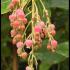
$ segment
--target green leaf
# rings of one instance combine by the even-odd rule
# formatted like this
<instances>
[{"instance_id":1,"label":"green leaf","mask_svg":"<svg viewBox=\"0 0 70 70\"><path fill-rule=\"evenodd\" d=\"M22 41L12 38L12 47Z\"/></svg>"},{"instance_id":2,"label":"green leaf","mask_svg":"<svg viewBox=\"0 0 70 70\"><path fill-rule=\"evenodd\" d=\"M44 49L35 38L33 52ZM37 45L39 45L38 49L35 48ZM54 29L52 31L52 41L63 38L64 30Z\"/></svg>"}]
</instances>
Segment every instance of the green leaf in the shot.
<instances>
[{"instance_id":1,"label":"green leaf","mask_svg":"<svg viewBox=\"0 0 70 70\"><path fill-rule=\"evenodd\" d=\"M9 12L9 10L8 6L11 1L12 0L1 0L1 14L5 14L5 13Z\"/></svg>"},{"instance_id":2,"label":"green leaf","mask_svg":"<svg viewBox=\"0 0 70 70\"><path fill-rule=\"evenodd\" d=\"M45 5L47 5L51 8L56 8L56 7L65 9L69 9L69 0L43 0L45 1L41 0L43 1Z\"/></svg>"},{"instance_id":3,"label":"green leaf","mask_svg":"<svg viewBox=\"0 0 70 70\"><path fill-rule=\"evenodd\" d=\"M1 0L1 14L4 14L10 11L10 8L9 10L8 6L12 0ZM22 0L23 4L23 7L27 4L29 0Z\"/></svg>"},{"instance_id":4,"label":"green leaf","mask_svg":"<svg viewBox=\"0 0 70 70\"><path fill-rule=\"evenodd\" d=\"M60 63L60 62L65 60L65 59L69 57L69 44L70 43L66 42L59 44L57 49L55 53L53 53L47 50L46 45L47 44L46 41L46 39L43 43L43 45L41 49L39 49L37 53L34 53L38 56L36 57L42 61L42 64L43 66L42 66L41 67L42 69L40 70L43 70L44 67L46 68L44 70L47 70L47 66L49 69L49 65L50 66L53 64ZM43 64L43 63L46 64L44 65Z\"/></svg>"},{"instance_id":5,"label":"green leaf","mask_svg":"<svg viewBox=\"0 0 70 70\"><path fill-rule=\"evenodd\" d=\"M40 70L49 70L49 69L51 65L50 65L45 61L43 62L42 62L40 66Z\"/></svg>"},{"instance_id":6,"label":"green leaf","mask_svg":"<svg viewBox=\"0 0 70 70\"><path fill-rule=\"evenodd\" d=\"M66 58L69 57L69 43L67 42L63 42L65 43L62 43L59 45L57 51L56 49L56 53L66 57Z\"/></svg>"},{"instance_id":7,"label":"green leaf","mask_svg":"<svg viewBox=\"0 0 70 70\"><path fill-rule=\"evenodd\" d=\"M58 7L59 8L69 9L69 0L50 0L49 6L54 8Z\"/></svg>"}]
</instances>

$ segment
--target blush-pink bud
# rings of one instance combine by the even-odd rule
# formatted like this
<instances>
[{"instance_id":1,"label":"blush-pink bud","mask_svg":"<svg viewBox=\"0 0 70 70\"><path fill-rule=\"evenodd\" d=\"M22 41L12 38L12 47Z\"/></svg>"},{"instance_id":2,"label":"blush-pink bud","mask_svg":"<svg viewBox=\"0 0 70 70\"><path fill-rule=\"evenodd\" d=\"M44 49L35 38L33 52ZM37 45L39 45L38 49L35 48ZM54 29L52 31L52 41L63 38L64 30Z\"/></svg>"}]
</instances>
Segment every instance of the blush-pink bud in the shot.
<instances>
[{"instance_id":1,"label":"blush-pink bud","mask_svg":"<svg viewBox=\"0 0 70 70\"><path fill-rule=\"evenodd\" d=\"M28 66L27 65L26 70L32 70L32 68Z\"/></svg>"},{"instance_id":2,"label":"blush-pink bud","mask_svg":"<svg viewBox=\"0 0 70 70\"><path fill-rule=\"evenodd\" d=\"M21 34L17 34L14 38L18 39L16 40L21 40L22 39L22 35Z\"/></svg>"},{"instance_id":3,"label":"blush-pink bud","mask_svg":"<svg viewBox=\"0 0 70 70\"><path fill-rule=\"evenodd\" d=\"M41 26L35 26L34 29L35 32L41 32Z\"/></svg>"},{"instance_id":4,"label":"blush-pink bud","mask_svg":"<svg viewBox=\"0 0 70 70\"><path fill-rule=\"evenodd\" d=\"M17 49L17 53L20 57L21 52L22 54L21 48L19 48Z\"/></svg>"},{"instance_id":5,"label":"blush-pink bud","mask_svg":"<svg viewBox=\"0 0 70 70\"><path fill-rule=\"evenodd\" d=\"M26 39L25 44L27 47L31 47L33 43L32 40L27 40Z\"/></svg>"},{"instance_id":6,"label":"blush-pink bud","mask_svg":"<svg viewBox=\"0 0 70 70\"><path fill-rule=\"evenodd\" d=\"M19 41L21 42L17 42L16 46L18 47L16 48L20 48L23 47L24 43L23 45L23 42Z\"/></svg>"},{"instance_id":7,"label":"blush-pink bud","mask_svg":"<svg viewBox=\"0 0 70 70\"><path fill-rule=\"evenodd\" d=\"M25 25L27 22L27 18L23 18L22 20L24 23Z\"/></svg>"},{"instance_id":8,"label":"blush-pink bud","mask_svg":"<svg viewBox=\"0 0 70 70\"><path fill-rule=\"evenodd\" d=\"M55 29L55 25L54 24L50 24L48 27L52 30Z\"/></svg>"},{"instance_id":9,"label":"blush-pink bud","mask_svg":"<svg viewBox=\"0 0 70 70\"><path fill-rule=\"evenodd\" d=\"M12 43L14 45L15 45L17 41L15 40L17 39L13 38Z\"/></svg>"},{"instance_id":10,"label":"blush-pink bud","mask_svg":"<svg viewBox=\"0 0 70 70\"><path fill-rule=\"evenodd\" d=\"M14 5L20 2L20 0L12 0L12 2Z\"/></svg>"},{"instance_id":11,"label":"blush-pink bud","mask_svg":"<svg viewBox=\"0 0 70 70\"><path fill-rule=\"evenodd\" d=\"M12 29L14 30L11 30L11 37L14 37L16 34L16 30Z\"/></svg>"},{"instance_id":12,"label":"blush-pink bud","mask_svg":"<svg viewBox=\"0 0 70 70\"><path fill-rule=\"evenodd\" d=\"M15 20L17 21L14 21L12 24L14 29L15 28L19 27L20 24L19 21Z\"/></svg>"},{"instance_id":13,"label":"blush-pink bud","mask_svg":"<svg viewBox=\"0 0 70 70\"><path fill-rule=\"evenodd\" d=\"M22 25L17 28L23 31L25 30L25 26L23 25Z\"/></svg>"},{"instance_id":14,"label":"blush-pink bud","mask_svg":"<svg viewBox=\"0 0 70 70\"><path fill-rule=\"evenodd\" d=\"M51 30L51 34L54 36L56 33L56 31L55 30Z\"/></svg>"},{"instance_id":15,"label":"blush-pink bud","mask_svg":"<svg viewBox=\"0 0 70 70\"><path fill-rule=\"evenodd\" d=\"M12 23L16 18L16 15L15 14L11 14L10 16L9 14L9 19Z\"/></svg>"},{"instance_id":16,"label":"blush-pink bud","mask_svg":"<svg viewBox=\"0 0 70 70\"><path fill-rule=\"evenodd\" d=\"M9 9L13 9L14 8L14 4L11 2L8 7Z\"/></svg>"},{"instance_id":17,"label":"blush-pink bud","mask_svg":"<svg viewBox=\"0 0 70 70\"><path fill-rule=\"evenodd\" d=\"M45 27L45 23L42 21L40 22L39 23L39 24L42 28Z\"/></svg>"},{"instance_id":18,"label":"blush-pink bud","mask_svg":"<svg viewBox=\"0 0 70 70\"><path fill-rule=\"evenodd\" d=\"M25 15L22 9L17 9L16 12L17 17L20 18L24 18L25 16Z\"/></svg>"},{"instance_id":19,"label":"blush-pink bud","mask_svg":"<svg viewBox=\"0 0 70 70\"><path fill-rule=\"evenodd\" d=\"M57 47L57 41L56 40L52 40L51 42L51 46L56 47Z\"/></svg>"},{"instance_id":20,"label":"blush-pink bud","mask_svg":"<svg viewBox=\"0 0 70 70\"><path fill-rule=\"evenodd\" d=\"M51 49L51 45L49 43L47 46L48 51L49 50Z\"/></svg>"},{"instance_id":21,"label":"blush-pink bud","mask_svg":"<svg viewBox=\"0 0 70 70\"><path fill-rule=\"evenodd\" d=\"M44 38L44 33L42 33L40 34L41 38Z\"/></svg>"}]
</instances>

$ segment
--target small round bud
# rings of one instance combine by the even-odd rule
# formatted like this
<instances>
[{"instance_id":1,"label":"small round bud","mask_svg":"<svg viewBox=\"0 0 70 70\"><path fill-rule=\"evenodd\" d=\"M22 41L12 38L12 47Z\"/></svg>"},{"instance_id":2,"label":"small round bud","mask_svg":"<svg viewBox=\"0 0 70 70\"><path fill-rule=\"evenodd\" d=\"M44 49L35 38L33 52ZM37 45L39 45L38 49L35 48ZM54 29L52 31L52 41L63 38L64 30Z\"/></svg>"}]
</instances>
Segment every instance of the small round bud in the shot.
<instances>
[{"instance_id":1,"label":"small round bud","mask_svg":"<svg viewBox=\"0 0 70 70\"><path fill-rule=\"evenodd\" d=\"M48 27L52 30L55 29L55 25L54 24L50 24Z\"/></svg>"},{"instance_id":2,"label":"small round bud","mask_svg":"<svg viewBox=\"0 0 70 70\"><path fill-rule=\"evenodd\" d=\"M23 59L27 58L27 54L28 55L26 52L22 52L24 53L21 53L21 58L23 58Z\"/></svg>"},{"instance_id":3,"label":"small round bud","mask_svg":"<svg viewBox=\"0 0 70 70\"><path fill-rule=\"evenodd\" d=\"M14 37L16 35L16 31L14 30L15 29L11 30L11 37Z\"/></svg>"},{"instance_id":4,"label":"small round bud","mask_svg":"<svg viewBox=\"0 0 70 70\"><path fill-rule=\"evenodd\" d=\"M25 26L24 25L20 25L18 28L19 30L24 31L25 30Z\"/></svg>"},{"instance_id":5,"label":"small round bud","mask_svg":"<svg viewBox=\"0 0 70 70\"><path fill-rule=\"evenodd\" d=\"M12 0L12 3L15 5L21 1L19 0Z\"/></svg>"},{"instance_id":6,"label":"small round bud","mask_svg":"<svg viewBox=\"0 0 70 70\"><path fill-rule=\"evenodd\" d=\"M23 45L23 42L19 41L21 42L17 42L16 44L17 48L19 48L23 47L24 43Z\"/></svg>"},{"instance_id":7,"label":"small round bud","mask_svg":"<svg viewBox=\"0 0 70 70\"><path fill-rule=\"evenodd\" d=\"M25 15L22 9L17 9L16 12L17 17L20 18L24 18L25 16Z\"/></svg>"},{"instance_id":8,"label":"small round bud","mask_svg":"<svg viewBox=\"0 0 70 70\"><path fill-rule=\"evenodd\" d=\"M27 65L26 70L32 70L32 68L28 66Z\"/></svg>"},{"instance_id":9,"label":"small round bud","mask_svg":"<svg viewBox=\"0 0 70 70\"><path fill-rule=\"evenodd\" d=\"M39 24L42 28L45 27L45 23L42 21L40 22L39 23Z\"/></svg>"},{"instance_id":10,"label":"small round bud","mask_svg":"<svg viewBox=\"0 0 70 70\"><path fill-rule=\"evenodd\" d=\"M20 24L19 21L18 22L17 20L12 23L13 28L18 28Z\"/></svg>"},{"instance_id":11,"label":"small round bud","mask_svg":"<svg viewBox=\"0 0 70 70\"><path fill-rule=\"evenodd\" d=\"M51 49L51 45L49 43L47 46L48 51L49 50Z\"/></svg>"},{"instance_id":12,"label":"small round bud","mask_svg":"<svg viewBox=\"0 0 70 70\"><path fill-rule=\"evenodd\" d=\"M22 19L24 23L25 25L27 23L27 19L25 18Z\"/></svg>"},{"instance_id":13,"label":"small round bud","mask_svg":"<svg viewBox=\"0 0 70 70\"><path fill-rule=\"evenodd\" d=\"M56 48L57 46L57 41L56 40L52 40L51 43L52 46Z\"/></svg>"},{"instance_id":14,"label":"small round bud","mask_svg":"<svg viewBox=\"0 0 70 70\"><path fill-rule=\"evenodd\" d=\"M19 49L18 47L17 52L18 56L20 56L22 52L20 47Z\"/></svg>"},{"instance_id":15,"label":"small round bud","mask_svg":"<svg viewBox=\"0 0 70 70\"><path fill-rule=\"evenodd\" d=\"M14 46L17 42L15 38L14 39L13 37L12 43Z\"/></svg>"},{"instance_id":16,"label":"small round bud","mask_svg":"<svg viewBox=\"0 0 70 70\"><path fill-rule=\"evenodd\" d=\"M13 9L14 8L14 4L11 2L8 7L9 9Z\"/></svg>"},{"instance_id":17,"label":"small round bud","mask_svg":"<svg viewBox=\"0 0 70 70\"><path fill-rule=\"evenodd\" d=\"M51 34L54 36L56 33L56 31L55 30L51 30Z\"/></svg>"},{"instance_id":18,"label":"small round bud","mask_svg":"<svg viewBox=\"0 0 70 70\"><path fill-rule=\"evenodd\" d=\"M41 27L39 26L35 26L34 29L35 32L41 32Z\"/></svg>"},{"instance_id":19,"label":"small round bud","mask_svg":"<svg viewBox=\"0 0 70 70\"><path fill-rule=\"evenodd\" d=\"M16 18L16 15L15 14L11 14L10 16L9 14L9 19L12 23Z\"/></svg>"},{"instance_id":20,"label":"small round bud","mask_svg":"<svg viewBox=\"0 0 70 70\"><path fill-rule=\"evenodd\" d=\"M31 47L33 44L32 40L27 40L26 39L25 44L27 47Z\"/></svg>"},{"instance_id":21,"label":"small round bud","mask_svg":"<svg viewBox=\"0 0 70 70\"><path fill-rule=\"evenodd\" d=\"M18 34L14 37L17 41L21 41L22 39L22 35L20 34Z\"/></svg>"}]
</instances>

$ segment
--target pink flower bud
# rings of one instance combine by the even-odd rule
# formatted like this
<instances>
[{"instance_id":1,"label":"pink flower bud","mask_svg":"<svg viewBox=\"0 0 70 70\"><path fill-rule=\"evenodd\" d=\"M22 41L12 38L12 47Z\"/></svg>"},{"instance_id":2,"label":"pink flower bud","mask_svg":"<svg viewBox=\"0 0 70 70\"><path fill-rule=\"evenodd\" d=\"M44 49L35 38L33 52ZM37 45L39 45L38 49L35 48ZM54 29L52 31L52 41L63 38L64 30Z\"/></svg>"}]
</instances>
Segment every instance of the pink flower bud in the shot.
<instances>
[{"instance_id":1,"label":"pink flower bud","mask_svg":"<svg viewBox=\"0 0 70 70\"><path fill-rule=\"evenodd\" d=\"M50 48L51 50L51 45L49 43L47 46L48 51Z\"/></svg>"},{"instance_id":2,"label":"pink flower bud","mask_svg":"<svg viewBox=\"0 0 70 70\"><path fill-rule=\"evenodd\" d=\"M25 26L23 25L22 25L17 28L23 31L25 30Z\"/></svg>"},{"instance_id":3,"label":"pink flower bud","mask_svg":"<svg viewBox=\"0 0 70 70\"><path fill-rule=\"evenodd\" d=\"M55 25L54 24L50 24L48 27L52 30L55 29Z\"/></svg>"},{"instance_id":4,"label":"pink flower bud","mask_svg":"<svg viewBox=\"0 0 70 70\"><path fill-rule=\"evenodd\" d=\"M25 44L27 47L31 47L33 43L32 40L27 40L26 39Z\"/></svg>"},{"instance_id":5,"label":"pink flower bud","mask_svg":"<svg viewBox=\"0 0 70 70\"><path fill-rule=\"evenodd\" d=\"M21 40L22 39L22 35L21 34L17 34L14 38L18 39L16 40Z\"/></svg>"},{"instance_id":6,"label":"pink flower bud","mask_svg":"<svg viewBox=\"0 0 70 70\"><path fill-rule=\"evenodd\" d=\"M27 21L27 18L23 18L22 20L26 25Z\"/></svg>"},{"instance_id":7,"label":"pink flower bud","mask_svg":"<svg viewBox=\"0 0 70 70\"><path fill-rule=\"evenodd\" d=\"M39 24L42 28L45 27L45 23L42 21L40 22L39 23Z\"/></svg>"},{"instance_id":8,"label":"pink flower bud","mask_svg":"<svg viewBox=\"0 0 70 70\"><path fill-rule=\"evenodd\" d=\"M15 14L11 14L10 16L9 14L9 19L12 23L16 18L16 15Z\"/></svg>"},{"instance_id":9,"label":"pink flower bud","mask_svg":"<svg viewBox=\"0 0 70 70\"><path fill-rule=\"evenodd\" d=\"M20 57L21 52L22 54L21 48L19 48L17 49L17 53Z\"/></svg>"},{"instance_id":10,"label":"pink flower bud","mask_svg":"<svg viewBox=\"0 0 70 70\"><path fill-rule=\"evenodd\" d=\"M57 41L56 40L53 40L52 39L51 44L53 47L57 47Z\"/></svg>"},{"instance_id":11,"label":"pink flower bud","mask_svg":"<svg viewBox=\"0 0 70 70\"><path fill-rule=\"evenodd\" d=\"M34 28L35 32L41 32L41 27L39 26L35 26Z\"/></svg>"},{"instance_id":12,"label":"pink flower bud","mask_svg":"<svg viewBox=\"0 0 70 70\"><path fill-rule=\"evenodd\" d=\"M12 0L12 2L14 5L20 2L20 0Z\"/></svg>"},{"instance_id":13,"label":"pink flower bud","mask_svg":"<svg viewBox=\"0 0 70 70\"><path fill-rule=\"evenodd\" d=\"M24 43L23 45L23 42L17 42L17 45L16 43L17 48L19 48L23 47Z\"/></svg>"},{"instance_id":14,"label":"pink flower bud","mask_svg":"<svg viewBox=\"0 0 70 70\"><path fill-rule=\"evenodd\" d=\"M32 70L32 68L28 66L27 65L26 70Z\"/></svg>"},{"instance_id":15,"label":"pink flower bud","mask_svg":"<svg viewBox=\"0 0 70 70\"><path fill-rule=\"evenodd\" d=\"M16 35L16 31L14 30L15 29L11 30L11 37L14 37Z\"/></svg>"},{"instance_id":16,"label":"pink flower bud","mask_svg":"<svg viewBox=\"0 0 70 70\"><path fill-rule=\"evenodd\" d=\"M22 52L24 53L21 53L21 57L25 59L25 57L26 59L28 54L26 52Z\"/></svg>"},{"instance_id":17,"label":"pink flower bud","mask_svg":"<svg viewBox=\"0 0 70 70\"><path fill-rule=\"evenodd\" d=\"M8 7L9 9L13 9L14 8L14 4L11 2Z\"/></svg>"},{"instance_id":18,"label":"pink flower bud","mask_svg":"<svg viewBox=\"0 0 70 70\"><path fill-rule=\"evenodd\" d=\"M20 18L24 18L25 16L25 15L22 9L17 9L16 12L17 17Z\"/></svg>"},{"instance_id":19,"label":"pink flower bud","mask_svg":"<svg viewBox=\"0 0 70 70\"><path fill-rule=\"evenodd\" d=\"M17 39L13 38L12 43L14 45L15 45L17 41L15 40Z\"/></svg>"},{"instance_id":20,"label":"pink flower bud","mask_svg":"<svg viewBox=\"0 0 70 70\"><path fill-rule=\"evenodd\" d=\"M56 33L56 31L55 30L51 30L51 34L54 36Z\"/></svg>"},{"instance_id":21,"label":"pink flower bud","mask_svg":"<svg viewBox=\"0 0 70 70\"><path fill-rule=\"evenodd\" d=\"M41 33L41 38L44 38L44 33Z\"/></svg>"},{"instance_id":22,"label":"pink flower bud","mask_svg":"<svg viewBox=\"0 0 70 70\"><path fill-rule=\"evenodd\" d=\"M35 34L35 40L38 41L39 41L40 35L39 31L38 33L37 31Z\"/></svg>"},{"instance_id":23,"label":"pink flower bud","mask_svg":"<svg viewBox=\"0 0 70 70\"><path fill-rule=\"evenodd\" d=\"M18 28L20 24L19 21L15 20L17 21L15 21L12 23L13 27L14 28Z\"/></svg>"}]
</instances>

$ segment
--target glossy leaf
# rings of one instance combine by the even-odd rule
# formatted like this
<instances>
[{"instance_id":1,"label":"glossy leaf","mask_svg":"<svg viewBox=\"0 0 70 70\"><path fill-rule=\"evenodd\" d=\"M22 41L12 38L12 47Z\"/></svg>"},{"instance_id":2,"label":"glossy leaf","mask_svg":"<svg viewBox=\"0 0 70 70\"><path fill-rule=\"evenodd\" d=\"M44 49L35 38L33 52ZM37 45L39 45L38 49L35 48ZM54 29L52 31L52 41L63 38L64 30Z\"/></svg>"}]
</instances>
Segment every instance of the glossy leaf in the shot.
<instances>
[{"instance_id":1,"label":"glossy leaf","mask_svg":"<svg viewBox=\"0 0 70 70\"><path fill-rule=\"evenodd\" d=\"M9 12L8 4L9 5L11 1L12 0L1 0L1 14L5 14L5 13Z\"/></svg>"},{"instance_id":2,"label":"glossy leaf","mask_svg":"<svg viewBox=\"0 0 70 70\"><path fill-rule=\"evenodd\" d=\"M41 70L43 70L44 67L45 66L47 67L45 67L46 69L44 70L47 70L47 68L48 65L48 69L49 67L49 66L53 65L51 64L59 63L63 61L67 58L69 57L69 44L70 43L66 42L59 44L57 49L55 53L53 53L47 50L46 45L47 44L46 41L46 39L43 43L43 45L41 49L37 51L39 52L36 53L38 60L39 58L42 62L42 64L41 66L42 68ZM47 64L45 65L43 65L44 62L44 64ZM42 65L44 66L43 67L42 66Z\"/></svg>"}]
</instances>

